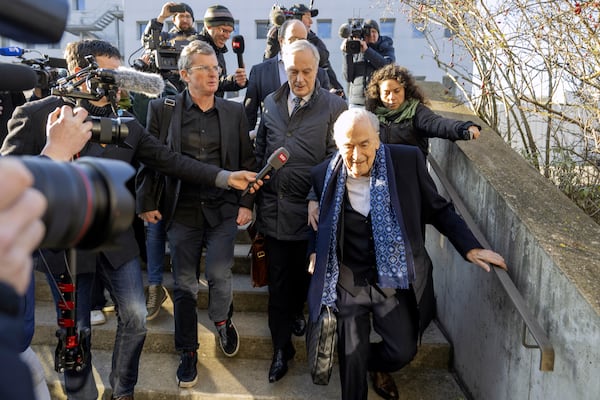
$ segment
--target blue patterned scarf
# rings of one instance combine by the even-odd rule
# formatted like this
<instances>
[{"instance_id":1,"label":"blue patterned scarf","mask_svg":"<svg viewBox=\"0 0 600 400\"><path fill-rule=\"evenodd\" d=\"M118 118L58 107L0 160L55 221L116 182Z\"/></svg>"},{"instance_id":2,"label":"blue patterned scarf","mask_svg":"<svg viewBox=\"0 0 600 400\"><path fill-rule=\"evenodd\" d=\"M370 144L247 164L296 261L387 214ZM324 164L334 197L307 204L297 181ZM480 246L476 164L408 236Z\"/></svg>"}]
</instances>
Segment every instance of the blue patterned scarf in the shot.
<instances>
[{"instance_id":1,"label":"blue patterned scarf","mask_svg":"<svg viewBox=\"0 0 600 400\"><path fill-rule=\"evenodd\" d=\"M378 286L386 288L395 288L408 289L410 283L414 281L414 271L411 263L407 263L405 244L400 225L392 207L389 189L384 146L380 145L376 155L370 178L370 212L378 275ZM337 233L345 191L347 173L340 154L336 153L332 158L326 172L324 188L321 197L321 203L325 194L330 190L334 189L332 225L327 261L324 290L322 297L322 304L329 306L335 306L337 296L336 289L339 273L339 261L337 255ZM331 184L335 184L335 188L329 188Z\"/></svg>"}]
</instances>

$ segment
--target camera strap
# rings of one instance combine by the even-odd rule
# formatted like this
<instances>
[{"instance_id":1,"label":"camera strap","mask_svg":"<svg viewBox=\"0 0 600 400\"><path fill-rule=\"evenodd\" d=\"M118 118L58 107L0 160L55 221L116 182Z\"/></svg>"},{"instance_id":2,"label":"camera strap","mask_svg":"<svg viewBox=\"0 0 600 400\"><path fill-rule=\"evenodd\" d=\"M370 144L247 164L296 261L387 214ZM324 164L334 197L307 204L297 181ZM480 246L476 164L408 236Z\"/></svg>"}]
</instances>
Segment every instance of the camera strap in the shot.
<instances>
[{"instance_id":1,"label":"camera strap","mask_svg":"<svg viewBox=\"0 0 600 400\"><path fill-rule=\"evenodd\" d=\"M165 144L172 115L173 110L176 103L174 99L170 97L165 97L164 99L162 111L161 129L160 130L159 139L161 143Z\"/></svg>"}]
</instances>

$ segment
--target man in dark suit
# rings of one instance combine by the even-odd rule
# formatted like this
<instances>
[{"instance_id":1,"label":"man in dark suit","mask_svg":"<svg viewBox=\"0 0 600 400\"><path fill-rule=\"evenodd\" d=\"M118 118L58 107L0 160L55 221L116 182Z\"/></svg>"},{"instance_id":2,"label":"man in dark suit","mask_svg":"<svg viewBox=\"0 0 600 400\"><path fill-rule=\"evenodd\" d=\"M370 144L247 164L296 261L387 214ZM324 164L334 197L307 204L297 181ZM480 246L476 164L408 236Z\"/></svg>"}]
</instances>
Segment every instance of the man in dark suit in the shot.
<instances>
[{"instance_id":1,"label":"man in dark suit","mask_svg":"<svg viewBox=\"0 0 600 400\"><path fill-rule=\"evenodd\" d=\"M202 248L206 247L206 276L209 287L208 313L218 332L221 348L226 356L233 357L239 349L238 333L232 321L233 306L232 299L232 269L234 258L234 245L238 225L245 225L252 220L253 196L246 195L242 197L236 192L182 182L173 178L166 178L164 205L160 208L164 214L167 237L170 245L175 281L174 297L175 347L181 354L181 361L177 373L177 379L180 387L191 387L198 381L196 368L198 343L197 324L197 301L199 270ZM256 163L248 133L246 116L242 104L225 100L217 96L220 68L215 52L209 44L196 39L182 50L178 66L182 80L186 82L187 89L173 98L175 102L166 140L172 150L221 168L237 168L255 169ZM148 125L149 131L158 136L163 122L163 98L150 103ZM142 211L141 217L152 224L163 217L156 203Z\"/></svg>"},{"instance_id":2,"label":"man in dark suit","mask_svg":"<svg viewBox=\"0 0 600 400\"><path fill-rule=\"evenodd\" d=\"M257 120L257 114L260 109L262 115L263 102L267 95L274 92L287 82L287 75L283 63L280 51L276 56L252 67L244 102L250 130L254 130ZM306 28L302 22L293 18L292 20L287 20L280 26L278 38L281 49L297 40L307 39L307 32ZM329 89L330 85L329 77L324 69L319 68L317 74L317 79L323 88Z\"/></svg>"},{"instance_id":3,"label":"man in dark suit","mask_svg":"<svg viewBox=\"0 0 600 400\"><path fill-rule=\"evenodd\" d=\"M431 264L424 247L424 224L431 224L447 237L465 259L489 272L491 263L506 270L504 259L494 251L483 249L451 204L438 194L420 151L411 146L381 144L378 135L379 124L375 115L362 109L350 109L340 115L334 126L334 137L338 152L312 170L313 187L321 202L316 243L310 258L309 271L313 271L308 298L310 321L317 320L322 304L337 308L338 330L338 352L343 399L367 399L367 372L371 374L376 392L386 399L398 399L398 391L389 373L400 369L409 363L416 354L419 326L430 323L419 319L432 313L419 307L425 304L431 305L433 290ZM382 342L369 344L371 317L374 329L382 338Z\"/></svg>"}]
</instances>

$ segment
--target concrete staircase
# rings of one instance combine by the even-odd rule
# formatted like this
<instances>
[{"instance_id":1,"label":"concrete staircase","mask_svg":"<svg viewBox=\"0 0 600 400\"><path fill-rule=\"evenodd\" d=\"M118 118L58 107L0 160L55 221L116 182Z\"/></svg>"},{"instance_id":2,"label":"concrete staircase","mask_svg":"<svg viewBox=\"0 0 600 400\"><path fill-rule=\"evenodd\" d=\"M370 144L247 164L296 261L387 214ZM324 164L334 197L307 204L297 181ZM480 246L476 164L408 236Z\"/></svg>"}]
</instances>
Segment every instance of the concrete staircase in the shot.
<instances>
[{"instance_id":1,"label":"concrete staircase","mask_svg":"<svg viewBox=\"0 0 600 400\"><path fill-rule=\"evenodd\" d=\"M340 399L339 373L335 365L329 386L320 386L312 384L306 363L304 338L293 338L297 353L288 373L281 381L270 384L267 379L272 353L272 349L267 320L267 288L252 288L250 283L247 236L244 231L236 247L236 262L234 268L234 301L235 311L233 319L240 335L240 351L235 358L226 358L219 349L215 330L205 311L208 299L207 283L203 280L198 302L198 328L200 345L198 366L199 380L196 386L190 389L179 389L174 380L179 358L174 350L173 337L173 305L169 296L159 315L147 324L148 332L140 364L139 380L135 392L135 400L208 399L292 399L297 400ZM417 356L410 366L394 375L402 399L458 400L466 398L448 368L451 356L451 347L435 324L431 324L425 334ZM49 388L53 399L66 399L60 375L53 371L56 324L56 317L48 286L42 274L37 274L36 279L36 330L32 345L44 367ZM99 392L102 399L110 399L111 390L108 379L116 324L116 314L107 312L107 324L93 327L93 365ZM164 285L172 292L172 282L171 273L165 273ZM371 390L368 399L379 399L377 395Z\"/></svg>"}]
</instances>

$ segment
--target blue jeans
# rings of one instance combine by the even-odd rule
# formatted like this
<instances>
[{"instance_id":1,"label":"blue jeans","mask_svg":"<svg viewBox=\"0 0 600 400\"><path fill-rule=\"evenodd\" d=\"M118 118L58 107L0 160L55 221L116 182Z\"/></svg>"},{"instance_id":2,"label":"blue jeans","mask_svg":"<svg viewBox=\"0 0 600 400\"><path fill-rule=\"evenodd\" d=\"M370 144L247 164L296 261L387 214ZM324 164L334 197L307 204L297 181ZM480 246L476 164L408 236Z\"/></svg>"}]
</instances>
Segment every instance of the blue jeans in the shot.
<instances>
[{"instance_id":1,"label":"blue jeans","mask_svg":"<svg viewBox=\"0 0 600 400\"><path fill-rule=\"evenodd\" d=\"M175 282L174 291L175 345L177 351L183 352L194 351L198 348L197 317L197 295L199 288L200 263L203 247L206 247L205 270L209 288L208 316L214 322L224 321L231 316L232 296L232 268L234 260L234 245L237 232L236 216L224 220L217 226L200 228L190 227L173 221L167 232L168 239L170 244L174 278Z\"/></svg>"},{"instance_id":2,"label":"blue jeans","mask_svg":"<svg viewBox=\"0 0 600 400\"><path fill-rule=\"evenodd\" d=\"M163 278L165 252L166 238L164 223L161 219L156 224L148 223L146 231L146 246L147 262L148 284L151 285L161 285Z\"/></svg>"},{"instance_id":3,"label":"blue jeans","mask_svg":"<svg viewBox=\"0 0 600 400\"><path fill-rule=\"evenodd\" d=\"M123 264L116 269L112 267L103 255L98 255L97 260L97 275L103 282L110 294L116 307L118 320L112 359L112 367L109 379L114 397L133 394L138 377L139 361L146 335L146 309L140 261L137 257ZM65 384L69 399L94 399L98 397L91 369L91 356L87 368L80 372L72 371L65 372ZM80 274L77 278L77 322L79 328L90 327L91 298L90 294L95 274Z\"/></svg>"}]
</instances>

